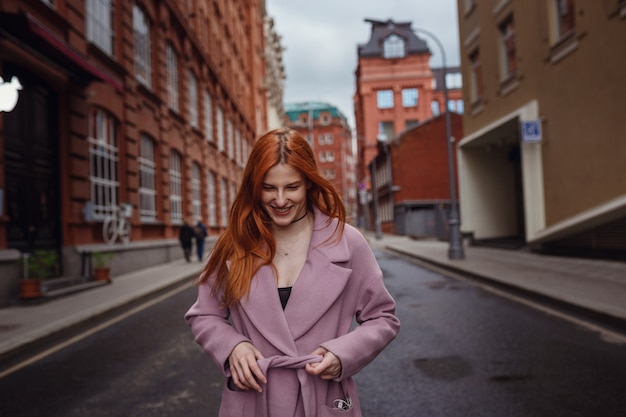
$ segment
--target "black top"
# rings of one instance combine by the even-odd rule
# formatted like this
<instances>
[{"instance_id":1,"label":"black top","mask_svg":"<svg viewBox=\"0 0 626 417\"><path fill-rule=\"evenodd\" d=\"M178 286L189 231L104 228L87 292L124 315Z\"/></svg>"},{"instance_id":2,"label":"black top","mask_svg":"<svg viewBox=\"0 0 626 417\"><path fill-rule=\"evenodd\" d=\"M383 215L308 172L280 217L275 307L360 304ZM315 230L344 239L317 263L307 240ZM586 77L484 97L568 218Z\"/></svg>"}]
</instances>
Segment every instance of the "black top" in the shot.
<instances>
[{"instance_id":1,"label":"black top","mask_svg":"<svg viewBox=\"0 0 626 417\"><path fill-rule=\"evenodd\" d=\"M285 309L287 303L291 293L291 287L286 287L284 288L278 288L279 295L281 303L283 310Z\"/></svg>"}]
</instances>

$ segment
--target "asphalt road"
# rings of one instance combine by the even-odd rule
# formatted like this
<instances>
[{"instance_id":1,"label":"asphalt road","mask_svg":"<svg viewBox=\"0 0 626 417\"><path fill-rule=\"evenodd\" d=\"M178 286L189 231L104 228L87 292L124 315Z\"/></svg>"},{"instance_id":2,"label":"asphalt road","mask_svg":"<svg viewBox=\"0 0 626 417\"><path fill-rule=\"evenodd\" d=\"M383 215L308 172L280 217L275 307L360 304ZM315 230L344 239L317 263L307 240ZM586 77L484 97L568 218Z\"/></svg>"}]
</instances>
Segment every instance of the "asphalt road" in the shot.
<instances>
[{"instance_id":1,"label":"asphalt road","mask_svg":"<svg viewBox=\"0 0 626 417\"><path fill-rule=\"evenodd\" d=\"M378 358L356 377L365 417L407 416L454 417L492 416L496 417L623 416L626 405L623 380L626 375L626 346L623 339L605 340L600 333L483 289L475 284L450 278L425 269L394 255L376 251L390 291L398 303L397 313L403 323L400 335ZM47 356L0 380L0 417L43 416L50 417L101 416L173 417L217 416L222 379L221 374L195 344L181 317L195 298L195 289L190 287Z\"/></svg>"}]
</instances>

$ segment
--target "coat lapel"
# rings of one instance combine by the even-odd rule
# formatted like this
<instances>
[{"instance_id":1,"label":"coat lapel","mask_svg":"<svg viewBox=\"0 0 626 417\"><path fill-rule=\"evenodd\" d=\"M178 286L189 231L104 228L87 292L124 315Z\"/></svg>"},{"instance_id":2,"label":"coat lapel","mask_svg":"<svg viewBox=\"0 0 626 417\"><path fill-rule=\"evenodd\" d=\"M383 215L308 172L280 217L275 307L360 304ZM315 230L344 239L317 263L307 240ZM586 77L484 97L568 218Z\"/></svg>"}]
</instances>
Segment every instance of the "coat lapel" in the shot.
<instances>
[{"instance_id":1,"label":"coat lapel","mask_svg":"<svg viewBox=\"0 0 626 417\"><path fill-rule=\"evenodd\" d=\"M349 260L349 249L344 238L336 242L332 234L335 228L336 221L328 224L328 217L316 210L314 229L309 248L307 260L298 279L293 287L290 299L284 312L292 334L295 340L307 333L333 305L341 295L353 270L345 266Z\"/></svg>"},{"instance_id":2,"label":"coat lapel","mask_svg":"<svg viewBox=\"0 0 626 417\"><path fill-rule=\"evenodd\" d=\"M290 298L285 310L283 311L279 299L275 276L271 266L262 266L251 284L249 295L241 300L240 305L256 329L260 333L277 349L287 355L298 355L295 341L312 328L341 295L353 270L345 266L349 260L349 249L345 238L335 242L333 234L336 222L328 223L328 217L315 209L315 222L306 262L292 290Z\"/></svg>"},{"instance_id":3,"label":"coat lapel","mask_svg":"<svg viewBox=\"0 0 626 417\"><path fill-rule=\"evenodd\" d=\"M289 355L293 355L297 354L291 333L281 306L274 274L271 266L263 266L258 272L250 287L249 296L242 299L240 305L258 332L264 336L267 341L284 354Z\"/></svg>"}]
</instances>

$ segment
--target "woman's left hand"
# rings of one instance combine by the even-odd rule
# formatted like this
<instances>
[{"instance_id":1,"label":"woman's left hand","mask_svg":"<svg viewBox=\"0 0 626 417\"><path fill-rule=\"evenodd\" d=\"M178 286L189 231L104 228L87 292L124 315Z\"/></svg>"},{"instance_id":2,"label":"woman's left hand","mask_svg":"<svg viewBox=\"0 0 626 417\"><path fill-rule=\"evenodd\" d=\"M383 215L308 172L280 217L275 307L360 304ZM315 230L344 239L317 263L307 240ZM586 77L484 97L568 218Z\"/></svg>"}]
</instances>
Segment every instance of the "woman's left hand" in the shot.
<instances>
[{"instance_id":1,"label":"woman's left hand","mask_svg":"<svg viewBox=\"0 0 626 417\"><path fill-rule=\"evenodd\" d=\"M322 361L317 363L307 364L305 368L306 372L312 375L319 375L322 380L329 380L337 378L341 375L342 367L339 358L329 351L321 347L320 347L311 353L313 355L320 355L323 357Z\"/></svg>"}]
</instances>

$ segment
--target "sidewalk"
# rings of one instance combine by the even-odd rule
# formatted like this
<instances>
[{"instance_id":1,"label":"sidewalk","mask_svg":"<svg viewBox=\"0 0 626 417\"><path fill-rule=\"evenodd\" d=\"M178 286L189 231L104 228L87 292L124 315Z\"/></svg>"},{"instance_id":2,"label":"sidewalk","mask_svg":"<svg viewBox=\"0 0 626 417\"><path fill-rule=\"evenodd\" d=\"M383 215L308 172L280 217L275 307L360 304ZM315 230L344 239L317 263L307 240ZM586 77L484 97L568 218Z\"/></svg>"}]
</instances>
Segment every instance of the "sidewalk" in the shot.
<instances>
[{"instance_id":1,"label":"sidewalk","mask_svg":"<svg viewBox=\"0 0 626 417\"><path fill-rule=\"evenodd\" d=\"M373 233L365 232L365 236L373 247L383 248L419 259L442 268L516 288L614 319L621 323L626 323L626 262L583 259L539 255L521 250L512 250L477 247L465 247L465 260L449 260L447 256L448 242L415 240L404 236L385 235L378 241ZM201 270L202 264L197 262L187 263L181 260L113 278L112 284L32 305L23 305L0 308L0 356L19 349L31 343L154 293L185 282L191 283Z\"/></svg>"},{"instance_id":2,"label":"sidewalk","mask_svg":"<svg viewBox=\"0 0 626 417\"><path fill-rule=\"evenodd\" d=\"M512 250L470 246L464 248L465 260L448 260L448 242L415 240L404 236L386 235L380 240L376 240L374 234L367 232L366 236L372 246L379 246L398 253L410 256L442 268L537 295L572 307L613 319L622 324L626 323L626 262L542 255L524 250Z\"/></svg>"},{"instance_id":3,"label":"sidewalk","mask_svg":"<svg viewBox=\"0 0 626 417\"><path fill-rule=\"evenodd\" d=\"M73 326L145 297L151 294L188 281L190 286L194 278L198 276L203 264L196 262L187 263L183 259L174 262L160 265L127 274L114 277L111 284L53 299L36 304L27 304L0 308L0 356Z\"/></svg>"}]
</instances>

